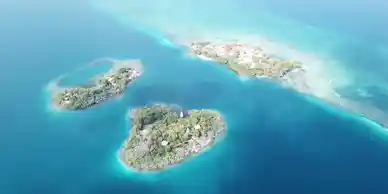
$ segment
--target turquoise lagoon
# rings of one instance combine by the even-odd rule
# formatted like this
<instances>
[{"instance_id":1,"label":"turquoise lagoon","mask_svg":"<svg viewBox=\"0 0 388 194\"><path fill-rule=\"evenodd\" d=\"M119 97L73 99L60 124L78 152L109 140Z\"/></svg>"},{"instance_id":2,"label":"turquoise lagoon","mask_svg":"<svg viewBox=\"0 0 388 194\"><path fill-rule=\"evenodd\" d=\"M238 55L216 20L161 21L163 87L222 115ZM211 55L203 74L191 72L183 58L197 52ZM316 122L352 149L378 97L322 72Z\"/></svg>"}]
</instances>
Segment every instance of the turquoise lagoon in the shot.
<instances>
[{"instance_id":1,"label":"turquoise lagoon","mask_svg":"<svg viewBox=\"0 0 388 194\"><path fill-rule=\"evenodd\" d=\"M3 63L0 67L2 88L1 101L2 128L0 138L0 193L11 194L37 193L62 194L100 194L191 193L195 194L232 193L319 193L342 194L387 193L388 167L388 147L385 130L349 113L345 113L314 99L307 98L291 90L282 88L275 84L260 80L242 80L226 69L213 63L185 57L184 52L163 39L163 29L157 27L160 23L153 24L141 19L140 14L131 16L122 11L103 10L93 3L71 1L51 3L47 1L38 1L34 3L19 4L7 3L2 8L7 17L0 18L1 26L5 33L0 37ZM209 108L218 110L224 114L228 127L226 138L207 152L174 168L157 173L138 174L125 169L115 156L128 133L129 123L127 113L128 109L154 102L176 103L188 108ZM86 111L68 113L51 111L48 106L46 86L51 81L64 73L71 72L101 58L132 59L142 59L145 71L144 75L131 85L122 98L109 101ZM331 54L333 46L325 47L318 35L309 39L307 35L312 26L304 28L300 16L296 17L300 33L293 35L288 26L281 22L282 16L267 15L263 22L259 32L264 36L292 45L320 56L336 58ZM94 74L107 70L103 65L81 74L75 74L67 80L69 84L81 82ZM212 21L211 25L221 28L240 27L233 23L229 26ZM247 5L226 1L225 8L237 4L241 9ZM321 26L317 25L313 29L323 36L333 36L319 30ZM330 44L346 43L336 35ZM246 31L255 32L248 22L242 22L246 27ZM140 4L133 2L131 6L141 10ZM175 5L176 9L183 7L182 3ZM352 77L360 72L356 67ZM252 7L247 14L255 14ZM131 5L117 4L127 8ZM138 24L132 20L136 15ZM375 48L371 42L371 46L362 49ZM191 22L202 21L192 19L187 21ZM19 12L13 12L17 7Z\"/></svg>"}]
</instances>

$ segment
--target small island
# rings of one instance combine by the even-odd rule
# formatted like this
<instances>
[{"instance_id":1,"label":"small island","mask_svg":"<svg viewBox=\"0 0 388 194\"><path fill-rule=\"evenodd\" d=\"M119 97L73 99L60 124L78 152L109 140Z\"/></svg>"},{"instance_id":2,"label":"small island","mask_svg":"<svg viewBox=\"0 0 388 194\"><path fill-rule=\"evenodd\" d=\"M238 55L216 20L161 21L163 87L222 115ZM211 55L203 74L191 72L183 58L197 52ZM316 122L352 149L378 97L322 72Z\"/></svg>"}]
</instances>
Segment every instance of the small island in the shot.
<instances>
[{"instance_id":1,"label":"small island","mask_svg":"<svg viewBox=\"0 0 388 194\"><path fill-rule=\"evenodd\" d=\"M132 124L128 137L120 150L119 155L120 160L129 168L139 171L150 171L159 170L181 162L198 154L216 143L225 133L225 124L221 115L217 112L213 110L183 110L180 106L172 105L156 104L148 107L133 109L130 113L130 117Z\"/></svg>"},{"instance_id":2,"label":"small island","mask_svg":"<svg viewBox=\"0 0 388 194\"><path fill-rule=\"evenodd\" d=\"M188 49L190 55L199 57L203 59L211 60L224 65L237 74L243 76L247 76L266 77L277 80L283 77L288 73L295 69L301 69L302 67L299 62L284 60L275 57L271 57L264 53L262 48L244 44L228 42L230 43L218 43L206 41L200 41L196 42L192 42L186 46Z\"/></svg>"},{"instance_id":3,"label":"small island","mask_svg":"<svg viewBox=\"0 0 388 194\"><path fill-rule=\"evenodd\" d=\"M84 87L79 86L75 87L65 88L56 88L55 91L52 91L52 102L56 109L75 110L85 109L92 106L100 103L112 97L118 96L123 93L127 86L142 74L142 66L140 62L135 60L128 61L114 61L112 64L112 68L106 73L99 75L95 77Z\"/></svg>"}]
</instances>

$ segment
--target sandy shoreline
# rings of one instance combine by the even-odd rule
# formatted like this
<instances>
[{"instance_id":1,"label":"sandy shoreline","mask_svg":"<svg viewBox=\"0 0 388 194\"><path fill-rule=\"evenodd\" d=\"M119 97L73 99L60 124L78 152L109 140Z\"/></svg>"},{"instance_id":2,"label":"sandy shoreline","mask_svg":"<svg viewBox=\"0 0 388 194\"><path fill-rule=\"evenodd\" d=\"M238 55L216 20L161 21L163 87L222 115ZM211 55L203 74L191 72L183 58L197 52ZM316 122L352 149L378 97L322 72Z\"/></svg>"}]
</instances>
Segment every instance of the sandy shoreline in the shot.
<instances>
[{"instance_id":1,"label":"sandy shoreline","mask_svg":"<svg viewBox=\"0 0 388 194\"><path fill-rule=\"evenodd\" d=\"M164 166L157 165L152 168L137 168L133 166L128 165L124 160L125 156L123 146L127 141L129 137L134 135L132 129L132 125L128 125L129 131L128 136L122 145L117 153L117 158L119 161L126 169L136 173L149 173L158 172L166 170L173 168L182 163L196 157L197 156L208 151L215 145L224 138L226 134L227 126L225 119L219 111L211 109L201 109L216 113L218 116L219 114L218 120L221 124L219 130L216 130L220 133L215 134L214 138L208 143L200 150L196 152L191 152L190 155L185 156L183 159L177 160ZM135 108L128 110L127 119L132 122L134 116L139 108ZM180 110L182 108L178 105L174 104L167 105L162 103L152 104L155 105L160 105L166 107L173 108L171 109L179 108L176 110ZM191 109L186 111L190 112L197 111L200 109Z\"/></svg>"},{"instance_id":2,"label":"sandy shoreline","mask_svg":"<svg viewBox=\"0 0 388 194\"><path fill-rule=\"evenodd\" d=\"M354 83L354 75L340 68L343 67L334 60L320 59L315 56L297 51L285 45L270 41L255 35L245 35L231 34L221 37L208 34L201 36L195 36L184 38L172 38L172 42L178 45L185 50L188 50L187 46L194 42L199 42L210 41L216 43L237 43L258 46L264 50L267 54L284 59L302 62L303 72L294 72L287 76L288 80L278 83L283 86L295 90L300 93L323 101L332 106L336 106L339 110L351 112L351 113L369 120L384 128L388 129L388 113L373 106L342 97L337 91L336 89L343 87L346 87ZM199 55L196 57L205 61L212 61L212 59ZM257 77L260 79L267 77Z\"/></svg>"}]
</instances>

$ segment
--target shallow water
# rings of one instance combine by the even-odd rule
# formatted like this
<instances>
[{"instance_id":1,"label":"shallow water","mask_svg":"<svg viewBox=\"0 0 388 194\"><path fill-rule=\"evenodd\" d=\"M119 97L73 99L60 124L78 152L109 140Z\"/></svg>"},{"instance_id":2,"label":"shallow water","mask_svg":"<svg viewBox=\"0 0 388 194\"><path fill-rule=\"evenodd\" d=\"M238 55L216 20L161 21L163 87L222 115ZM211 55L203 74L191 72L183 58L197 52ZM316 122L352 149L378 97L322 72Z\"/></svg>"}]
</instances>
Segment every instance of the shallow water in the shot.
<instances>
[{"instance_id":1,"label":"shallow water","mask_svg":"<svg viewBox=\"0 0 388 194\"><path fill-rule=\"evenodd\" d=\"M69 86L73 86L84 85L93 84L95 83L91 81L95 76L99 76L109 71L109 70L112 66L112 63L107 61L95 62L93 61L86 64L80 64L80 66L85 68L79 68L74 70L74 71L64 74L60 76L57 84L62 87Z\"/></svg>"},{"instance_id":2,"label":"shallow water","mask_svg":"<svg viewBox=\"0 0 388 194\"><path fill-rule=\"evenodd\" d=\"M90 4L71 1L51 3L40 1L32 5L23 4L23 14L7 11L8 18L0 18L2 27L8 31L0 37L4 63L9 65L2 65L0 78L3 84L1 99L2 130L0 136L0 193L14 194L35 193L83 194L113 193L169 193L283 193L287 192L344 194L387 193L386 183L387 177L388 146L386 142L386 132L361 120L353 115L343 113L324 104L306 99L301 95L268 82L259 80L242 80L224 68L209 62L186 58L180 49L168 47L159 40L122 23L117 22L116 17L96 11ZM116 153L128 133L127 110L152 102L176 103L188 108L212 108L221 111L225 116L228 126L226 138L209 151L179 166L160 173L139 175L126 171L117 160ZM106 57L122 59L139 58L144 62L144 75L130 86L122 99L109 101L86 111L74 113L53 112L48 109L45 87L51 80L64 73L70 72L95 59ZM16 5L9 3L5 10L14 10Z\"/></svg>"},{"instance_id":3,"label":"shallow water","mask_svg":"<svg viewBox=\"0 0 388 194\"><path fill-rule=\"evenodd\" d=\"M139 1L129 1L115 0L111 1L95 0L92 5L114 18L125 26L131 25L129 22L146 26L152 29L156 29L170 36L185 39L200 36L206 36L224 38L229 37L241 39L252 36L249 40L256 40L261 46L265 46L266 50L273 50L277 53L284 54L289 57L326 67L321 74L331 81L331 86L341 94L343 88L354 91L371 86L376 87L387 92L387 79L388 69L386 65L388 61L388 41L387 31L388 21L382 16L388 4L382 1L374 0L370 1L360 0L343 3L335 1L323 1L319 0L313 1L295 0L291 1L277 0L269 2L265 0L257 1L246 0L240 1L229 0L220 2L216 1L171 1L161 0L146 4ZM268 45L267 40L273 42Z\"/></svg>"}]
</instances>

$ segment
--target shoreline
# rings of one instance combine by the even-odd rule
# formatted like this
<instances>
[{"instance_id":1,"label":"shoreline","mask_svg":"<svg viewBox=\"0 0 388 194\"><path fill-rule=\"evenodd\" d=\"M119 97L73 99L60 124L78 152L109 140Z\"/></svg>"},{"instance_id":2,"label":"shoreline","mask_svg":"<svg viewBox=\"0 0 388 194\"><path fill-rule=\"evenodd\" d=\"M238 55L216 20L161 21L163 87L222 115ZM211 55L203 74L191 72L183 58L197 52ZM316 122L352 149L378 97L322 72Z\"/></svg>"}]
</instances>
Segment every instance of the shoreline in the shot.
<instances>
[{"instance_id":1,"label":"shoreline","mask_svg":"<svg viewBox=\"0 0 388 194\"><path fill-rule=\"evenodd\" d=\"M267 79L283 87L292 89L301 94L309 96L325 102L330 106L334 106L342 111L349 112L354 115L368 120L385 129L388 130L388 113L387 113L372 105L342 97L335 89L346 86L353 82L354 79L350 73L344 73L341 75L342 70L332 73L333 65L329 65L330 61L326 64L323 61L293 50L289 50L286 55L276 52L275 46L272 45L272 51L267 52L267 45L272 44L267 42L265 46L255 43L261 41L240 41L236 38L232 39L228 38L224 39L219 37L214 39L201 37L201 38L181 40L175 42L186 54L188 58L196 58L205 61L209 61L224 66L229 71L231 71L237 74L241 81L249 79ZM302 72L298 72L294 70L290 71L289 76L285 76L286 80L275 80L270 77L264 76L249 76L243 75L227 66L201 54L197 55L191 51L190 44L197 42L210 42L216 44L231 44L236 43L251 46L257 46L265 51L269 56L277 58L300 61L302 68ZM252 40L249 36L247 40ZM283 45L283 49L288 47ZM333 64L337 63L332 61Z\"/></svg>"},{"instance_id":2,"label":"shoreline","mask_svg":"<svg viewBox=\"0 0 388 194\"><path fill-rule=\"evenodd\" d=\"M127 19L129 26L146 26L143 31L161 32L165 39L169 40L180 48L190 41L197 40L207 40L220 41L231 40L260 45L267 50L270 50L277 54L294 58L302 62L310 65L317 69L316 75L326 77L322 81L330 82L330 84L326 83L322 83L317 87L313 88L319 95L313 97L323 101L328 101L336 107L341 107L334 102L340 95L336 93L330 93L326 94L325 91L319 91L319 87L328 85L327 89L347 87L353 84L358 84L358 75L364 72L358 72L347 69L352 64L341 64L342 62L335 59L332 52L327 53L322 50L326 45L325 41L321 35L328 35L327 38L332 38L335 43L337 39L355 40L358 37L349 37L344 34L333 31L329 29L319 29L292 19L291 20L273 15L269 12L264 15L274 17L275 27L282 30L283 24L291 24L302 29L291 29L291 32L298 33L297 36L290 36L280 37L279 34L271 35L270 31L260 31L260 27L247 27L243 25L232 26L236 29L231 28L226 25L217 26L204 23L202 20L192 20L197 22L193 24L188 24L176 17L173 23L171 20L159 20L151 21L146 19L139 21L135 21L132 17L137 16L113 3L106 7L106 4L95 4L97 10L108 13L117 19ZM304 32L308 34L312 34L313 39L302 39L298 41L287 40L287 38L302 38L299 34ZM360 114L350 108L345 108L345 110L360 117ZM154 33L148 33L152 38L160 40L161 35L154 36ZM300 41L311 41L317 45L308 44ZM313 50L316 46L322 47L316 52ZM272 27L263 25L262 28ZM360 105L368 107L369 105L362 104ZM377 85L381 84L378 82L373 82ZM176 25L176 22L180 23L182 25ZM368 81L370 77L364 77ZM285 23L279 22L284 19ZM373 122L380 123L367 118ZM320 39L324 41L314 41ZM361 103L356 101L351 103ZM315 33L322 31L324 33ZM306 95L306 92L301 93Z\"/></svg>"},{"instance_id":3,"label":"shoreline","mask_svg":"<svg viewBox=\"0 0 388 194\"><path fill-rule=\"evenodd\" d=\"M364 118L370 122L372 122L388 131L388 124L384 124L384 118L381 123L377 121L381 119L373 119L358 111L353 109L352 107L346 107L338 104L338 99L349 101L351 104L358 104L347 99L343 99L340 94L337 93L335 89L348 86L356 81L355 74L347 69L334 59L327 55L318 54L292 47L282 43L262 36L257 34L234 31L225 33L212 30L213 31L198 32L182 36L179 32L157 30L157 32L163 32L162 36L156 36L152 33L146 33L152 38L157 39L159 42L166 41L175 45L174 47L183 51L184 58L196 58L205 61L212 61L211 59L201 56L201 57L189 55L186 48L188 43L195 41L202 41L211 40L218 43L232 42L236 42L248 44L257 45L264 49L269 55L278 57L284 59L288 59L300 61L308 71L310 73L307 79L313 91L309 91L299 90L292 87L286 87L294 90L300 94L309 96L325 102L330 106L334 106L340 110L354 114L354 116ZM268 79L265 77L254 77L238 76L241 81L245 81L251 79ZM143 32L148 30L152 31L154 28L147 28L138 31ZM280 86L285 87L284 85L280 84ZM388 121L388 113L386 117ZM323 91L320 90L323 86ZM134 26L138 26L136 23Z\"/></svg>"},{"instance_id":4,"label":"shoreline","mask_svg":"<svg viewBox=\"0 0 388 194\"><path fill-rule=\"evenodd\" d=\"M381 124L362 115L354 113L353 111L348 111L350 110L345 107L341 106L332 102L326 101L324 99L320 99L310 95L303 95L302 93L302 97L306 99L308 102L313 103L313 104L323 108L324 110L329 112L332 114L340 115L342 117L353 119L358 121L364 124L373 129L376 129L381 130L384 132L388 132L388 128Z\"/></svg>"},{"instance_id":5,"label":"shoreline","mask_svg":"<svg viewBox=\"0 0 388 194\"><path fill-rule=\"evenodd\" d=\"M126 163L124 157L125 157L124 152L125 149L124 146L128 141L132 137L138 135L136 131L134 131L133 124L133 120L135 115L138 110L143 108L131 108L126 115L128 126L129 132L127 137L118 150L116 154L116 157L124 168L125 167L128 171L136 173L154 173L163 171L171 169L176 167L183 163L200 155L208 151L213 148L216 144L225 138L227 127L226 121L222 114L219 111L211 109L194 109L184 110L190 113L194 113L198 111L205 110L211 113L218 115L217 119L218 131L210 141L204 145L203 145L196 151L188 153L172 162L168 162L168 164L148 164L152 166L150 167L138 168L138 167L130 165ZM183 109L182 107L176 104L154 103L149 107L159 106L165 108L170 108L169 110L175 111ZM176 110L173 108L179 108Z\"/></svg>"},{"instance_id":6,"label":"shoreline","mask_svg":"<svg viewBox=\"0 0 388 194\"><path fill-rule=\"evenodd\" d=\"M175 168L180 166L182 164L189 161L194 158L209 151L218 143L224 139L226 134L221 134L224 135L220 137L216 140L212 142L215 142L209 145L199 152L198 152L194 155L192 155L183 160L177 162L169 165L165 167L150 169L152 170L146 169L139 170L129 165L127 165L124 161L123 163L122 154L122 150L121 146L120 148L116 153L116 159L120 164L127 172L139 174L156 174L162 172L168 171Z\"/></svg>"},{"instance_id":7,"label":"shoreline","mask_svg":"<svg viewBox=\"0 0 388 194\"><path fill-rule=\"evenodd\" d=\"M48 83L45 88L46 88L48 109L54 112L68 111L73 112L77 110L87 109L86 108L76 109L72 110L72 109L65 108L55 103L55 97L60 94L65 93L74 89L85 89L92 88L96 87L99 80L107 75L113 75L117 73L120 69L125 68L130 68L135 71L132 76L131 80L127 83L122 92L134 81L143 74L144 70L141 60L137 59L124 59L122 60L110 58L100 58L88 63L84 66L82 66L68 73L65 73L59 76ZM83 84L72 86L61 86L60 84L61 80L78 71L81 71L87 68L90 68L100 62L105 62L103 61L109 62L110 67L108 71L94 75L88 80L89 85L83 86ZM116 97L120 98L121 97L120 93L115 96L111 96L104 100L108 100Z\"/></svg>"}]
</instances>

